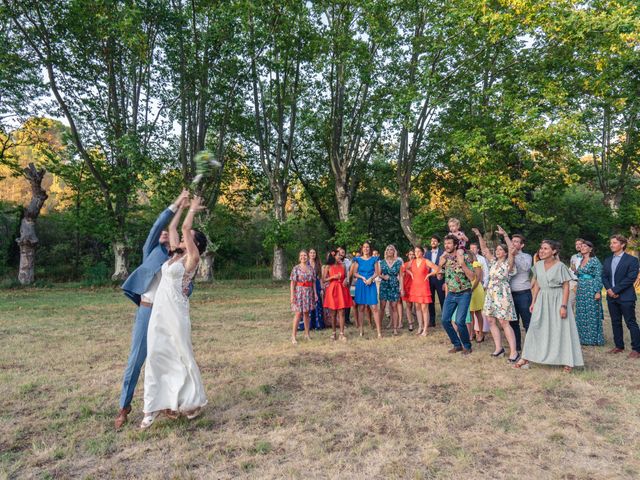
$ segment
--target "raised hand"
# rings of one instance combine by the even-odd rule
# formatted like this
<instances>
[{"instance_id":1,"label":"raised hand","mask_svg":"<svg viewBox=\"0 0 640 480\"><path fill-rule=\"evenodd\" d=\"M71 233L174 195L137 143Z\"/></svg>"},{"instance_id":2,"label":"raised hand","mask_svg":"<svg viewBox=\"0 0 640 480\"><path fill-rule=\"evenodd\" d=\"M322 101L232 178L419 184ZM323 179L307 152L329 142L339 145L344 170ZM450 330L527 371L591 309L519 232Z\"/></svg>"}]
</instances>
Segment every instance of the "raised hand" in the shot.
<instances>
[{"instance_id":1,"label":"raised hand","mask_svg":"<svg viewBox=\"0 0 640 480\"><path fill-rule=\"evenodd\" d=\"M505 230L499 225L498 224L496 233L498 233L500 235L505 236L507 234Z\"/></svg>"},{"instance_id":2,"label":"raised hand","mask_svg":"<svg viewBox=\"0 0 640 480\"><path fill-rule=\"evenodd\" d=\"M190 210L193 210L194 212L198 212L205 209L206 208L203 204L202 206L202 201L201 197L197 196L195 196L191 199L190 204Z\"/></svg>"},{"instance_id":3,"label":"raised hand","mask_svg":"<svg viewBox=\"0 0 640 480\"><path fill-rule=\"evenodd\" d=\"M473 228L471 229L474 234L478 237L481 237L481 233L478 228Z\"/></svg>"},{"instance_id":4,"label":"raised hand","mask_svg":"<svg viewBox=\"0 0 640 480\"><path fill-rule=\"evenodd\" d=\"M189 198L189 191L185 189L183 189L181 193L179 195L174 202L174 206L181 208L185 208L188 206Z\"/></svg>"}]
</instances>

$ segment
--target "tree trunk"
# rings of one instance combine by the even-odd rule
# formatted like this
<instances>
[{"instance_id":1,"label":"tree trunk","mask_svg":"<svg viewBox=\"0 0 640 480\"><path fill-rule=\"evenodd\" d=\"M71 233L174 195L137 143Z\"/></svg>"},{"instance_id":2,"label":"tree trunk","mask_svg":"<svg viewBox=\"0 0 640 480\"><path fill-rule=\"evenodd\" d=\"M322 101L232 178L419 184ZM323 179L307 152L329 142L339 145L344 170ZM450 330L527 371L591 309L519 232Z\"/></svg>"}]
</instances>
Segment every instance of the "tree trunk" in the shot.
<instances>
[{"instance_id":1,"label":"tree trunk","mask_svg":"<svg viewBox=\"0 0 640 480\"><path fill-rule=\"evenodd\" d=\"M350 212L350 205L351 201L349 187L346 182L342 183L336 177L336 184L335 188L336 198L338 209L338 216L340 221L345 222L349 220Z\"/></svg>"},{"instance_id":2,"label":"tree trunk","mask_svg":"<svg viewBox=\"0 0 640 480\"><path fill-rule=\"evenodd\" d=\"M287 270L287 266L285 254L283 248L277 245L274 246L273 255L272 280L277 281L283 281L288 279Z\"/></svg>"},{"instance_id":3,"label":"tree trunk","mask_svg":"<svg viewBox=\"0 0 640 480\"><path fill-rule=\"evenodd\" d=\"M28 285L33 283L35 278L34 274L35 266L35 254L38 242L35 230L35 222L26 218L22 218L20 229L20 237L15 241L18 243L20 252L20 261L18 275L18 281L23 285Z\"/></svg>"},{"instance_id":4,"label":"tree trunk","mask_svg":"<svg viewBox=\"0 0 640 480\"><path fill-rule=\"evenodd\" d=\"M196 282L213 282L214 253L206 251L201 257L201 261L198 270L196 278Z\"/></svg>"},{"instance_id":5,"label":"tree trunk","mask_svg":"<svg viewBox=\"0 0 640 480\"><path fill-rule=\"evenodd\" d=\"M273 250L272 280L277 281L283 281L288 279L286 258L283 246L276 244ZM272 184L272 193L274 200L274 212L276 221L283 223L286 219L285 205L287 196L286 190L278 189L276 184Z\"/></svg>"},{"instance_id":6,"label":"tree trunk","mask_svg":"<svg viewBox=\"0 0 640 480\"><path fill-rule=\"evenodd\" d=\"M114 281L122 281L126 279L129 273L128 268L127 247L123 241L114 241L112 245L114 255L114 259L115 263L114 272L111 278Z\"/></svg>"},{"instance_id":7,"label":"tree trunk","mask_svg":"<svg viewBox=\"0 0 640 480\"><path fill-rule=\"evenodd\" d=\"M44 169L37 170L33 163L29 163L27 167L23 169L23 174L30 184L32 195L30 202L24 212L20 228L20 237L15 241L18 243L20 252L20 260L18 276L18 281L23 285L27 285L33 283L35 277L34 273L35 269L35 256L38 240L35 230L35 223L40 213L42 207L48 196L41 184L45 174L46 173Z\"/></svg>"},{"instance_id":8,"label":"tree trunk","mask_svg":"<svg viewBox=\"0 0 640 480\"><path fill-rule=\"evenodd\" d=\"M404 189L401 184L400 193L400 221L401 227L406 237L413 246L415 246L421 243L421 239L412 228L412 219L410 209L410 185L408 189Z\"/></svg>"}]
</instances>

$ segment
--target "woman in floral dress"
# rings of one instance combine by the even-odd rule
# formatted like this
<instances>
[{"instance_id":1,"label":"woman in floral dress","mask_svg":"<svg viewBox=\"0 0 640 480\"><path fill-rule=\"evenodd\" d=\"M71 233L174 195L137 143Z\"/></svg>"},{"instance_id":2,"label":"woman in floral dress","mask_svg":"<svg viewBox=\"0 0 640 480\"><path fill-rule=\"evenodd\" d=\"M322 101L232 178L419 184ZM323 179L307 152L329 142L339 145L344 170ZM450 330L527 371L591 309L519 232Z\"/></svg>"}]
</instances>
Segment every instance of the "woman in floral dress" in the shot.
<instances>
[{"instance_id":1,"label":"woman in floral dress","mask_svg":"<svg viewBox=\"0 0 640 480\"><path fill-rule=\"evenodd\" d=\"M601 292L603 287L602 280L602 265L598 258L593 256L593 244L589 241L583 241L581 249L582 260L576 271L578 281L576 297L576 322L581 345L595 345L602 346L605 342L603 331L603 310Z\"/></svg>"},{"instance_id":2,"label":"woman in floral dress","mask_svg":"<svg viewBox=\"0 0 640 480\"><path fill-rule=\"evenodd\" d=\"M379 299L380 297L380 311L384 313L388 302L389 303L393 330L393 335L397 335L400 322L398 316L398 310L397 306L401 296L402 288L402 280L401 271L403 263L397 256L397 251L394 245L388 245L385 250L385 254L384 258L380 263L381 275L378 277L381 278Z\"/></svg>"},{"instance_id":3,"label":"woman in floral dress","mask_svg":"<svg viewBox=\"0 0 640 480\"><path fill-rule=\"evenodd\" d=\"M316 279L315 270L308 264L308 254L306 250L299 251L299 264L293 267L290 277L290 298L291 308L294 313L291 342L297 344L296 336L298 323L302 316L304 319L304 336L306 340L310 339L309 331L310 327L310 311L316 307L315 281Z\"/></svg>"},{"instance_id":4,"label":"woman in floral dress","mask_svg":"<svg viewBox=\"0 0 640 480\"><path fill-rule=\"evenodd\" d=\"M495 350L491 355L497 358L505 354L500 333L496 320L500 323L507 339L510 350L509 362L514 364L519 360L520 356L516 349L515 333L509 322L516 319L515 310L511 293L509 279L515 273L514 262L514 253L509 236L499 225L497 233L503 236L506 244L499 244L495 249L495 257L488 248L485 240L477 228L472 230L478 237L482 253L489 263L489 281L486 292L483 314L488 318L492 335L495 345Z\"/></svg>"}]
</instances>

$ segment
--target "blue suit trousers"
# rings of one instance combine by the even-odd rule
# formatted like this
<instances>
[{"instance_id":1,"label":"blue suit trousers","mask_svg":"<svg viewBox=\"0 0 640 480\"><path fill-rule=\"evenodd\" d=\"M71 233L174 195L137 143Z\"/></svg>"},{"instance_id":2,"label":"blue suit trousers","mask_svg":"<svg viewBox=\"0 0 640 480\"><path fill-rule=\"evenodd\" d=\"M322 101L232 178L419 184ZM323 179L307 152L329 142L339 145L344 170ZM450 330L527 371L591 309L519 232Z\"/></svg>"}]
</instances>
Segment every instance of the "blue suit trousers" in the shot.
<instances>
[{"instance_id":1,"label":"blue suit trousers","mask_svg":"<svg viewBox=\"0 0 640 480\"><path fill-rule=\"evenodd\" d=\"M126 369L125 369L120 400L120 408L125 408L130 406L139 377L142 366L145 361L147 353L147 334L148 326L152 309L150 307L140 306L137 310L133 328L131 346Z\"/></svg>"}]
</instances>

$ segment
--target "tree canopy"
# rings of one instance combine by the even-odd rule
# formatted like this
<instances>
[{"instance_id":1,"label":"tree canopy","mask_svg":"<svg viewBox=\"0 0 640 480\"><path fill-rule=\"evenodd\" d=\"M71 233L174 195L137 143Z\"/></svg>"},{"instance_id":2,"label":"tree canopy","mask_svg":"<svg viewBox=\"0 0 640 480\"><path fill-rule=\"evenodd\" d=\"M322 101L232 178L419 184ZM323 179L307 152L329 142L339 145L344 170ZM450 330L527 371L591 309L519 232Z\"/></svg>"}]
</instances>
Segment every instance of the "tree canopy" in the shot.
<instances>
[{"instance_id":1,"label":"tree canopy","mask_svg":"<svg viewBox=\"0 0 640 480\"><path fill-rule=\"evenodd\" d=\"M64 278L89 277L98 263L116 279L127 275L154 213L194 177L194 154L207 148L223 166L203 190L209 213L200 218L219 269L240 271L268 264L274 279L284 279L296 249L344 244L353 251L363 239L372 239L380 249L392 242L403 250L445 230L448 216L460 217L465 229L475 226L491 232L497 224L525 234L533 242L552 235L569 247L574 236L587 236L601 248L613 231L636 235L640 221L640 6L636 1L514 0L436 2L431 0L283 1L120 0L0 1L0 195L3 227L11 238L28 198L16 198L12 175L20 175L30 160L50 172L43 182L50 194L39 222L51 224L39 245L51 263L65 254L73 258ZM16 263L13 239L0 243L5 272ZM32 152L46 144L47 155Z\"/></svg>"}]
</instances>

